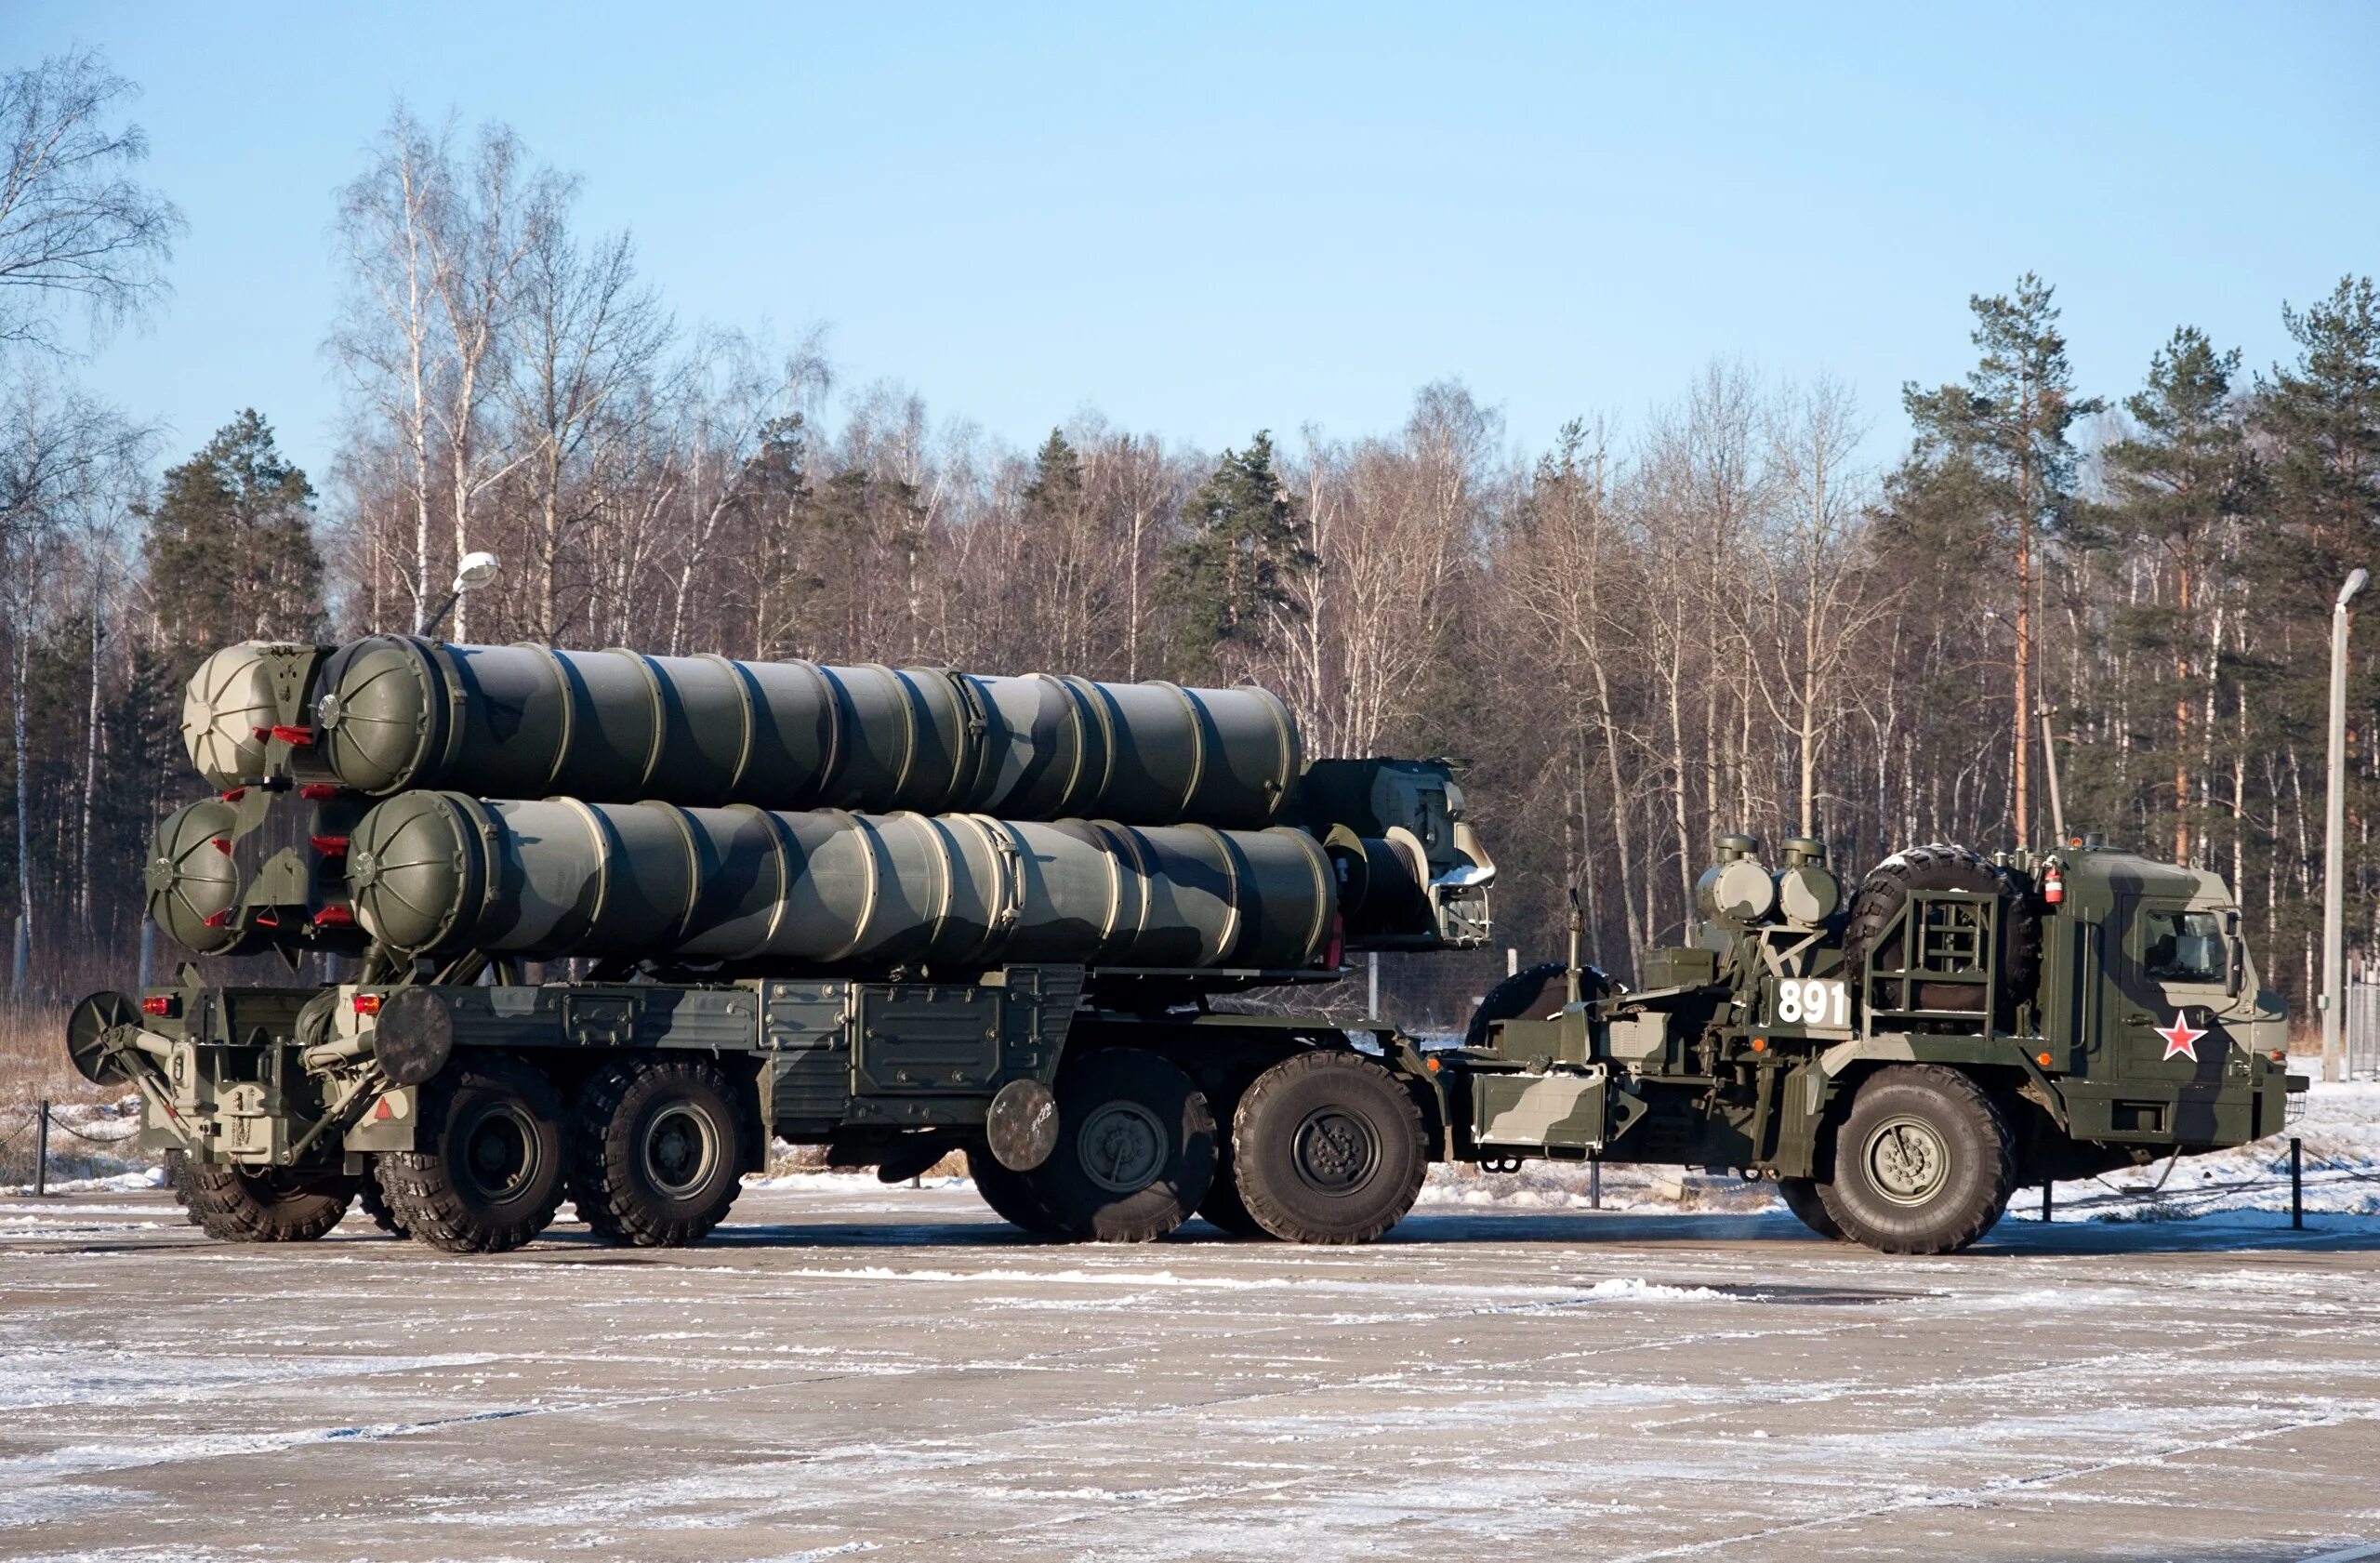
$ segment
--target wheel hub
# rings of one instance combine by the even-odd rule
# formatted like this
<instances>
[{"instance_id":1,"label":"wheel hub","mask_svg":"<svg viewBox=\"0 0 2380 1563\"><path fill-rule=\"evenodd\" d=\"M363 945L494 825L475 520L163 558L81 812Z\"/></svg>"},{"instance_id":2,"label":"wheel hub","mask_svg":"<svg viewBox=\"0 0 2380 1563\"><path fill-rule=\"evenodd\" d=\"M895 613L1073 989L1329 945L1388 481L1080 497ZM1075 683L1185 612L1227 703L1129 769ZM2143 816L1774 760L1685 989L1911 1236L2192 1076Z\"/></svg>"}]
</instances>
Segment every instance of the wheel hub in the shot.
<instances>
[{"instance_id":1,"label":"wheel hub","mask_svg":"<svg viewBox=\"0 0 2380 1563\"><path fill-rule=\"evenodd\" d=\"M1871 1133L1863 1155L1871 1184L1883 1198L1897 1205L1914 1207L1926 1203L1940 1192L1950 1172L1950 1156L1937 1128L1923 1119L1906 1115L1889 1119Z\"/></svg>"},{"instance_id":2,"label":"wheel hub","mask_svg":"<svg viewBox=\"0 0 2380 1563\"><path fill-rule=\"evenodd\" d=\"M645 1177L654 1190L668 1198L681 1199L697 1191L710 1177L718 1158L719 1134L708 1116L683 1103L671 1103L648 1117L641 1136L641 1159Z\"/></svg>"},{"instance_id":3,"label":"wheel hub","mask_svg":"<svg viewBox=\"0 0 2380 1563\"><path fill-rule=\"evenodd\" d=\"M460 1160L465 1178L490 1202L500 1202L518 1194L536 1178L539 1157L536 1127L521 1110L508 1104L490 1108L469 1126Z\"/></svg>"},{"instance_id":4,"label":"wheel hub","mask_svg":"<svg viewBox=\"0 0 2380 1563\"><path fill-rule=\"evenodd\" d=\"M1121 1100L1104 1103L1088 1116L1078 1134L1078 1148L1083 1171L1092 1183L1112 1193L1133 1193L1151 1185L1160 1173L1166 1158L1167 1135L1156 1114L1140 1103Z\"/></svg>"},{"instance_id":5,"label":"wheel hub","mask_svg":"<svg viewBox=\"0 0 2380 1563\"><path fill-rule=\"evenodd\" d=\"M1342 1195L1355 1191L1369 1180L1380 1162L1378 1140L1368 1122L1336 1106L1325 1106L1306 1115L1293 1137L1293 1164L1300 1179L1319 1193Z\"/></svg>"}]
</instances>

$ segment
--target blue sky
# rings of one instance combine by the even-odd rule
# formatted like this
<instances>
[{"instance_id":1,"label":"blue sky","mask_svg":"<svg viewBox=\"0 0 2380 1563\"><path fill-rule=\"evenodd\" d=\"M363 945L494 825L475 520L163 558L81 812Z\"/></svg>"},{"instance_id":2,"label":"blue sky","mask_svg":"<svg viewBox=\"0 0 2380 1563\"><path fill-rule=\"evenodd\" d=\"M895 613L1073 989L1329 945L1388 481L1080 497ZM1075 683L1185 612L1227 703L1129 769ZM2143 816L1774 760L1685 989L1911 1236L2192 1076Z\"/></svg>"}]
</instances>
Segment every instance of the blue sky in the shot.
<instances>
[{"instance_id":1,"label":"blue sky","mask_svg":"<svg viewBox=\"0 0 2380 1563\"><path fill-rule=\"evenodd\" d=\"M1529 449L1580 413L1633 424L1715 355L1780 377L1831 372L1859 391L1880 462L1903 441L1899 384L1956 377L1968 363L1966 298L2036 269L2058 286L2079 375L2092 391L2127 392L2175 324L2196 323L2262 367L2287 351L2279 309L2380 265L2380 6L1389 7L801 7L65 6L14 1L0 54L11 65L73 44L99 44L146 92L134 113L153 142L149 172L191 219L163 316L97 355L85 376L137 414L162 421L176 457L252 403L318 472L334 444L339 383L320 345L335 310L331 204L400 96L426 116L509 120L541 157L584 176L583 223L634 232L644 265L683 324L826 327L843 385L891 377L1009 443L1027 444L1080 407L1209 448L1313 422L1340 436L1394 428L1421 383L1460 376Z\"/></svg>"}]
</instances>

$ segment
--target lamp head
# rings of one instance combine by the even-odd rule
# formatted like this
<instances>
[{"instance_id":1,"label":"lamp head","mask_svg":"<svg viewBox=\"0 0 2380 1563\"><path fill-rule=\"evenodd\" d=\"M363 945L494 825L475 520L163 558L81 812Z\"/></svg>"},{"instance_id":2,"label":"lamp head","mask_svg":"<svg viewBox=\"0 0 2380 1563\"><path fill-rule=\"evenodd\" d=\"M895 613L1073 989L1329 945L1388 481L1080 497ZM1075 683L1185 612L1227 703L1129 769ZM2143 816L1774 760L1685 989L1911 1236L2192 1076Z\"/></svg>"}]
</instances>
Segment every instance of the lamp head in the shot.
<instances>
[{"instance_id":1,"label":"lamp head","mask_svg":"<svg viewBox=\"0 0 2380 1563\"><path fill-rule=\"evenodd\" d=\"M2336 606L2344 610L2360 592L2368 581L2368 572L2363 567L2358 567L2349 574L2342 587L2336 600Z\"/></svg>"},{"instance_id":2,"label":"lamp head","mask_svg":"<svg viewBox=\"0 0 2380 1563\"><path fill-rule=\"evenodd\" d=\"M500 572L500 562L494 553L483 550L468 553L461 561L451 590L460 593L480 588L494 580Z\"/></svg>"}]
</instances>

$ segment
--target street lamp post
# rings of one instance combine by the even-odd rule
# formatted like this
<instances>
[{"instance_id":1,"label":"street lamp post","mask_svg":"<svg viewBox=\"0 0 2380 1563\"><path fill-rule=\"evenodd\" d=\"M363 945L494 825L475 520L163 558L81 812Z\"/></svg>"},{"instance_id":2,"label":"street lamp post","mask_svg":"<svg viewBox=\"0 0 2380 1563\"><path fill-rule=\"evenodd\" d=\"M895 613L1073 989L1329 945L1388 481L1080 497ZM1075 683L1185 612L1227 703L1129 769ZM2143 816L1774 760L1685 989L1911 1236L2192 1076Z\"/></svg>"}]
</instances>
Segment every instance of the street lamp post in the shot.
<instances>
[{"instance_id":1,"label":"street lamp post","mask_svg":"<svg viewBox=\"0 0 2380 1563\"><path fill-rule=\"evenodd\" d=\"M2367 571L2359 567L2348 575L2335 600L2333 618L2328 716L2328 745L2322 970L2322 991L2319 1000L2322 1028L2323 1077L2328 1082L2345 1079L2344 1018L2344 931L2343 894L2345 815L2345 722L2347 657L2350 604L2367 583Z\"/></svg>"}]
</instances>

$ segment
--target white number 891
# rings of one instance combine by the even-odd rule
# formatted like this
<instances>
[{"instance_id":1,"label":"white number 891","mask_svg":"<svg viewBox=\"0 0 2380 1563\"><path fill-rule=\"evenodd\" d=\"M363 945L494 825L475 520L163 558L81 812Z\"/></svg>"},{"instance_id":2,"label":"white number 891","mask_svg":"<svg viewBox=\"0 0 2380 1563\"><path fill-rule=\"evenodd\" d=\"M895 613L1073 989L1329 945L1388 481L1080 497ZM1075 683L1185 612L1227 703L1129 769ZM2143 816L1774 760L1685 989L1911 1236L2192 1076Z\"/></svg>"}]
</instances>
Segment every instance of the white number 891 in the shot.
<instances>
[{"instance_id":1,"label":"white number 891","mask_svg":"<svg viewBox=\"0 0 2380 1563\"><path fill-rule=\"evenodd\" d=\"M1781 981L1778 986L1776 1017L1778 1023L1819 1026L1848 1027L1847 992L1844 983L1817 979Z\"/></svg>"}]
</instances>

